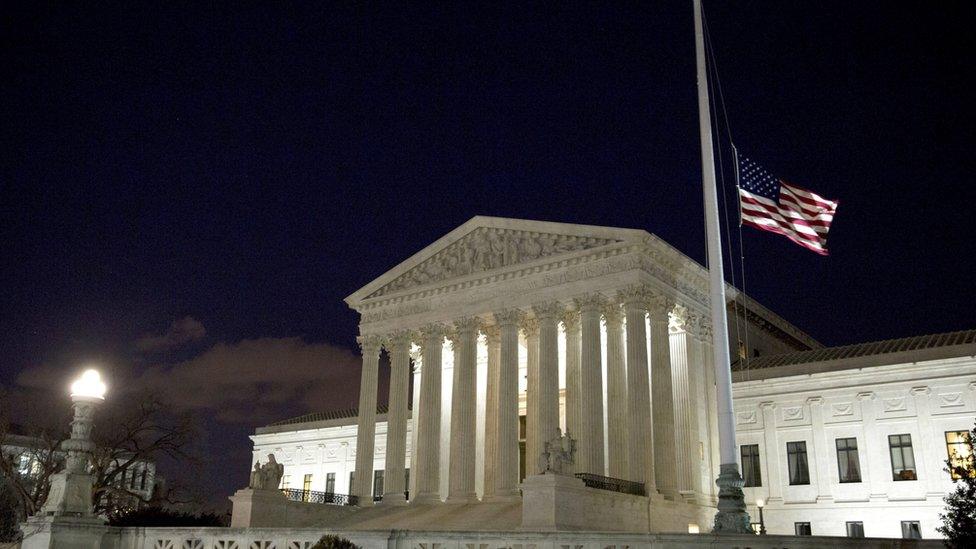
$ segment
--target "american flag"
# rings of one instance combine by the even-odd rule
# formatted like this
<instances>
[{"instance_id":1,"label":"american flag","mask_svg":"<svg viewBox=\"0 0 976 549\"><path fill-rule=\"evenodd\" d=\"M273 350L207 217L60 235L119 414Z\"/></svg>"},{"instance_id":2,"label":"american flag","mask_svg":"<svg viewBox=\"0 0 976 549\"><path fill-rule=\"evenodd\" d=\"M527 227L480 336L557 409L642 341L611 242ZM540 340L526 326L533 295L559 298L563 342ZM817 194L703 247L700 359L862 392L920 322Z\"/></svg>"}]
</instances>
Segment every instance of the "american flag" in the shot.
<instances>
[{"instance_id":1,"label":"american flag","mask_svg":"<svg viewBox=\"0 0 976 549\"><path fill-rule=\"evenodd\" d=\"M760 229L781 234L798 244L822 255L828 255L826 237L839 202L825 199L809 191L787 183L769 173L755 162L737 153L739 168L739 188L741 223Z\"/></svg>"}]
</instances>

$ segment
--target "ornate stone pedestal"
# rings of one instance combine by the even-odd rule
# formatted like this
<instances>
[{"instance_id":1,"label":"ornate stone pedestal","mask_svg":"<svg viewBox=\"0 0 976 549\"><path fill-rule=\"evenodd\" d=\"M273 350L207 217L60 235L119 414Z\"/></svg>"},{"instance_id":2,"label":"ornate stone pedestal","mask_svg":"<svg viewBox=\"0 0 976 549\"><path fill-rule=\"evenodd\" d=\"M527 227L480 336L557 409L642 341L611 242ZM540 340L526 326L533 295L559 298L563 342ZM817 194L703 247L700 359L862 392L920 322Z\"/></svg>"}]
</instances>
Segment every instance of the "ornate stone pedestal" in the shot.
<instances>
[{"instance_id":1,"label":"ornate stone pedestal","mask_svg":"<svg viewBox=\"0 0 976 549\"><path fill-rule=\"evenodd\" d=\"M24 537L20 545L21 549L101 549L103 537L109 529L101 520L93 517L45 516L33 516L19 526Z\"/></svg>"},{"instance_id":2,"label":"ornate stone pedestal","mask_svg":"<svg viewBox=\"0 0 976 549\"><path fill-rule=\"evenodd\" d=\"M720 464L720 474L716 482L719 487L719 493L718 512L715 516L713 533L720 534L739 534L752 533L749 516L746 511L742 487L744 482L738 471L738 464Z\"/></svg>"},{"instance_id":3,"label":"ornate stone pedestal","mask_svg":"<svg viewBox=\"0 0 976 549\"><path fill-rule=\"evenodd\" d=\"M527 477L521 486L523 495L523 504L522 529L536 531L576 530L585 528L586 516L580 503L587 501L587 489L582 481L572 476L553 474L541 474Z\"/></svg>"}]
</instances>

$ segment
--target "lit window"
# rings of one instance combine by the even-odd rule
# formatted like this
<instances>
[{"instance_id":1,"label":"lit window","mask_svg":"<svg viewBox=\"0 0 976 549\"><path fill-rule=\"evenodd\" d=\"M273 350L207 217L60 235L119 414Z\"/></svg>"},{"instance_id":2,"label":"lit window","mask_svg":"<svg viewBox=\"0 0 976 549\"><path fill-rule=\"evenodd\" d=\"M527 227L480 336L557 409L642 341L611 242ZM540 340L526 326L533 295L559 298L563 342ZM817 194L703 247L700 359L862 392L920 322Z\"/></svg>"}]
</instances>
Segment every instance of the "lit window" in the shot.
<instances>
[{"instance_id":1,"label":"lit window","mask_svg":"<svg viewBox=\"0 0 976 549\"><path fill-rule=\"evenodd\" d=\"M811 524L808 522L795 522L794 525L795 531L795 535L800 536L812 536Z\"/></svg>"},{"instance_id":2,"label":"lit window","mask_svg":"<svg viewBox=\"0 0 976 549\"><path fill-rule=\"evenodd\" d=\"M852 483L861 482L861 478L859 466L858 450L856 438L839 438L835 440L837 455L839 478L840 483Z\"/></svg>"},{"instance_id":3,"label":"lit window","mask_svg":"<svg viewBox=\"0 0 976 549\"><path fill-rule=\"evenodd\" d=\"M309 501L312 483L312 479L313 475L311 474L305 474L303 480L303 501Z\"/></svg>"},{"instance_id":4,"label":"lit window","mask_svg":"<svg viewBox=\"0 0 976 549\"><path fill-rule=\"evenodd\" d=\"M757 487L762 486L762 482L760 465L759 448L758 444L740 445L740 451L744 483L744 487Z\"/></svg>"},{"instance_id":5,"label":"lit window","mask_svg":"<svg viewBox=\"0 0 976 549\"><path fill-rule=\"evenodd\" d=\"M807 453L805 441L787 442L787 450L789 469L790 485L809 485L809 475Z\"/></svg>"},{"instance_id":6,"label":"lit window","mask_svg":"<svg viewBox=\"0 0 976 549\"><path fill-rule=\"evenodd\" d=\"M859 521L850 521L846 523L847 537L856 538L864 538L863 522Z\"/></svg>"},{"instance_id":7,"label":"lit window","mask_svg":"<svg viewBox=\"0 0 976 549\"><path fill-rule=\"evenodd\" d=\"M920 539L922 538L919 521L901 521L902 534L902 538L907 539Z\"/></svg>"},{"instance_id":8,"label":"lit window","mask_svg":"<svg viewBox=\"0 0 976 549\"><path fill-rule=\"evenodd\" d=\"M281 480L281 484L280 488L283 489L288 489L290 485L290 475L283 475Z\"/></svg>"},{"instance_id":9,"label":"lit window","mask_svg":"<svg viewBox=\"0 0 976 549\"><path fill-rule=\"evenodd\" d=\"M973 463L971 459L972 450L969 431L950 431L945 433L947 453L951 463L950 472L953 479L958 479L962 477L957 471L957 469L967 470L970 475L976 473L973 469Z\"/></svg>"},{"instance_id":10,"label":"lit window","mask_svg":"<svg viewBox=\"0 0 976 549\"><path fill-rule=\"evenodd\" d=\"M896 481L913 480L917 479L913 453L911 434L899 434L897 435L888 435L893 478Z\"/></svg>"}]
</instances>

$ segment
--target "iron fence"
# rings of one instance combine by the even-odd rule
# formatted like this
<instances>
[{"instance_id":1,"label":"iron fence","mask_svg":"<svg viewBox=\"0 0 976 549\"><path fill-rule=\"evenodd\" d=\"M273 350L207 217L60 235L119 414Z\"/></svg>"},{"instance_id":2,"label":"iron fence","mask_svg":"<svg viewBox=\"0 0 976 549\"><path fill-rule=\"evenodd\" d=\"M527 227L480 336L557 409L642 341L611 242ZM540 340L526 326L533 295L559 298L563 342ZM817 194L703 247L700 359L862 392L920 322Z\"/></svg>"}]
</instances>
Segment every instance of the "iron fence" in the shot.
<instances>
[{"instance_id":1,"label":"iron fence","mask_svg":"<svg viewBox=\"0 0 976 549\"><path fill-rule=\"evenodd\" d=\"M575 476L583 481L585 485L592 488L642 496L646 495L645 488L643 483L636 482L588 473L577 473Z\"/></svg>"}]
</instances>

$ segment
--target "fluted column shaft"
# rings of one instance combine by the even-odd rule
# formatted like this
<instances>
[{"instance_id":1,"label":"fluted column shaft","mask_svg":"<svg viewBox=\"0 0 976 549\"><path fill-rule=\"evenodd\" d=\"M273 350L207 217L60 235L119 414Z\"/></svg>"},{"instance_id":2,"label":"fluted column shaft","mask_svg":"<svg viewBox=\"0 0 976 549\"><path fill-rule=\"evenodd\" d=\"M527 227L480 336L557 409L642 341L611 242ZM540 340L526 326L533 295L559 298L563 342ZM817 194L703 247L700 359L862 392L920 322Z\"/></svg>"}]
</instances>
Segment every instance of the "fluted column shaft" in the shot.
<instances>
[{"instance_id":1,"label":"fluted column shaft","mask_svg":"<svg viewBox=\"0 0 976 549\"><path fill-rule=\"evenodd\" d=\"M417 496L417 477L416 473L418 450L419 413L420 407L420 398L422 383L422 366L423 362L421 348L415 345L411 349L410 356L413 361L413 384L411 398L412 406L411 417L410 421L411 425L410 450L411 461L410 466L413 472L409 477L408 489L410 494L410 500Z\"/></svg>"},{"instance_id":2,"label":"fluted column shaft","mask_svg":"<svg viewBox=\"0 0 976 549\"><path fill-rule=\"evenodd\" d=\"M603 385L602 373L601 338L600 323L602 300L597 297L588 297L577 301L581 312L581 422L580 439L578 445L579 472L604 475Z\"/></svg>"},{"instance_id":3,"label":"fluted column shaft","mask_svg":"<svg viewBox=\"0 0 976 549\"><path fill-rule=\"evenodd\" d=\"M384 477L384 487L383 504L401 504L405 502L406 481L405 477L408 410L410 365L410 333L398 332L391 337L387 345L391 363L391 373L389 391L389 405L386 444L386 459Z\"/></svg>"},{"instance_id":4,"label":"fluted column shaft","mask_svg":"<svg viewBox=\"0 0 976 549\"><path fill-rule=\"evenodd\" d=\"M574 439L578 440L581 427L581 400L580 393L581 389L580 376L580 316L578 311L568 311L563 314L562 319L566 336L566 394L565 398L566 414L566 431ZM578 471L578 461L576 465Z\"/></svg>"},{"instance_id":5,"label":"fluted column shaft","mask_svg":"<svg viewBox=\"0 0 976 549\"><path fill-rule=\"evenodd\" d=\"M608 476L616 478L630 479L629 461L628 424L627 370L624 351L623 314L618 304L614 303L607 306L604 310L607 340L607 420Z\"/></svg>"},{"instance_id":6,"label":"fluted column shaft","mask_svg":"<svg viewBox=\"0 0 976 549\"><path fill-rule=\"evenodd\" d=\"M526 404L526 431L525 472L526 476L539 474L538 458L542 450L542 439L539 427L539 329L537 319L523 319L521 327L526 339L527 353L527 381Z\"/></svg>"},{"instance_id":7,"label":"fluted column shaft","mask_svg":"<svg viewBox=\"0 0 976 549\"><path fill-rule=\"evenodd\" d=\"M653 435L648 368L646 322L646 307L643 301L644 295L638 290L621 293L626 321L627 382L628 460L628 479L645 484L645 490L648 495L656 494L656 481L654 472Z\"/></svg>"},{"instance_id":8,"label":"fluted column shaft","mask_svg":"<svg viewBox=\"0 0 976 549\"><path fill-rule=\"evenodd\" d=\"M359 341L362 352L363 361L359 399L357 433L356 467L355 482L352 495L359 496L359 506L370 506L373 502L371 491L372 483L375 436L378 366L379 353L381 346L381 339L377 336L360 336Z\"/></svg>"},{"instance_id":9,"label":"fluted column shaft","mask_svg":"<svg viewBox=\"0 0 976 549\"><path fill-rule=\"evenodd\" d=\"M456 322L454 380L453 387L451 423L450 427L451 441L449 468L449 485L448 502L457 503L470 502L476 500L475 482L476 460L476 450L475 446L477 425L476 406L476 391L477 343L479 324L478 319L463 319Z\"/></svg>"},{"instance_id":10,"label":"fluted column shaft","mask_svg":"<svg viewBox=\"0 0 976 549\"><path fill-rule=\"evenodd\" d=\"M494 494L495 488L495 475L498 465L497 447L498 429L499 393L498 389L500 362L500 331L497 325L485 326L488 361L487 366L486 401L484 420L484 478L482 499L490 498Z\"/></svg>"},{"instance_id":11,"label":"fluted column shaft","mask_svg":"<svg viewBox=\"0 0 976 549\"><path fill-rule=\"evenodd\" d=\"M416 496L411 495L412 502L427 503L439 501L440 477L440 445L442 356L444 328L438 325L430 325L421 330L421 339L423 370L419 411L415 411L418 415L418 448L415 456Z\"/></svg>"},{"instance_id":12,"label":"fluted column shaft","mask_svg":"<svg viewBox=\"0 0 976 549\"><path fill-rule=\"evenodd\" d=\"M519 468L518 417L518 327L519 313L515 311L500 311L493 314L500 332L499 353L497 425L496 466L494 481L495 485L493 499L518 499Z\"/></svg>"},{"instance_id":13,"label":"fluted column shaft","mask_svg":"<svg viewBox=\"0 0 976 549\"><path fill-rule=\"evenodd\" d=\"M662 296L653 296L649 303L649 311L651 346L651 367L652 415L654 450L654 467L657 490L668 498L677 498L677 455L675 447L675 419L670 356L669 327L668 312L674 304Z\"/></svg>"},{"instance_id":14,"label":"fluted column shaft","mask_svg":"<svg viewBox=\"0 0 976 549\"><path fill-rule=\"evenodd\" d=\"M533 307L539 326L539 429L542 442L550 441L558 435L559 429L559 387L558 364L558 321L563 308L557 303L545 303ZM533 456L537 462L539 456Z\"/></svg>"},{"instance_id":15,"label":"fluted column shaft","mask_svg":"<svg viewBox=\"0 0 976 549\"><path fill-rule=\"evenodd\" d=\"M683 457L677 462L678 478L677 490L687 499L694 499L694 493L700 485L698 478L701 472L698 445L699 438L697 422L695 418L692 398L694 394L695 372L700 370L701 356L700 344L696 338L698 320L682 306L676 306L672 325L674 332L670 334L670 345L675 421L676 454Z\"/></svg>"}]
</instances>

